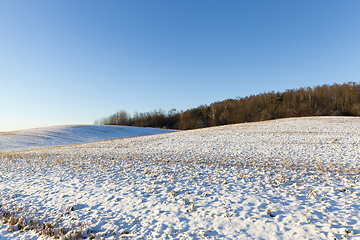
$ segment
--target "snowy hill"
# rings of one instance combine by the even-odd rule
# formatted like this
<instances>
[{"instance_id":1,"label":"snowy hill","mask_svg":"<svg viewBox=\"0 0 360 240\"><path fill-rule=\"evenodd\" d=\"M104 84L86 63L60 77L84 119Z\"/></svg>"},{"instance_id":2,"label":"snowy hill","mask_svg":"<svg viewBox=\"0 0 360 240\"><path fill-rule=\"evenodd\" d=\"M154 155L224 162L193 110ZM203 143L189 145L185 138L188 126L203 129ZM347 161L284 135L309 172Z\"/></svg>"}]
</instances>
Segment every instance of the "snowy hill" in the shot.
<instances>
[{"instance_id":1,"label":"snowy hill","mask_svg":"<svg viewBox=\"0 0 360 240\"><path fill-rule=\"evenodd\" d=\"M72 125L68 126L60 126L40 128L8 132L0 133L0 152L5 152L23 150L27 150L47 147L67 145L84 143L108 140L120 138L126 138L173 132L173 130L158 129L152 128L146 128L123 126L88 125Z\"/></svg>"},{"instance_id":2,"label":"snowy hill","mask_svg":"<svg viewBox=\"0 0 360 240\"><path fill-rule=\"evenodd\" d=\"M32 150L24 152L0 153L0 240L71 239L191 239L198 240L209 239L360 239L360 134L360 117L308 117L239 124L147 136ZM96 137L84 134L91 132L88 126L80 136L91 139ZM53 134L59 138L62 134Z\"/></svg>"}]
</instances>

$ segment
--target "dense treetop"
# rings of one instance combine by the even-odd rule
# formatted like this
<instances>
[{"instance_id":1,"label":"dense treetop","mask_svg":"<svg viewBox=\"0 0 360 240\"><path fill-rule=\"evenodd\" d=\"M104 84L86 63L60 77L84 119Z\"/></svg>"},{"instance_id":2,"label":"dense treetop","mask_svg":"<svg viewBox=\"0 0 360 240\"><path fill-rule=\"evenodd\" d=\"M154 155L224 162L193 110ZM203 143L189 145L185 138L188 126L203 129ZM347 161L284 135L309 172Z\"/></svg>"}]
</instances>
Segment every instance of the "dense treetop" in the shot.
<instances>
[{"instance_id":1,"label":"dense treetop","mask_svg":"<svg viewBox=\"0 0 360 240\"><path fill-rule=\"evenodd\" d=\"M261 121L282 118L312 116L360 116L360 85L353 82L340 85L336 84L304 88L282 92L274 92L264 93L236 99L229 99L207 105L202 105L198 107L179 112L173 109L168 112L161 110L154 110L153 112L137 113L131 116L124 111L120 111L114 115L95 121L95 124L112 125L123 125L145 127L167 128L183 130L247 122Z\"/></svg>"}]
</instances>

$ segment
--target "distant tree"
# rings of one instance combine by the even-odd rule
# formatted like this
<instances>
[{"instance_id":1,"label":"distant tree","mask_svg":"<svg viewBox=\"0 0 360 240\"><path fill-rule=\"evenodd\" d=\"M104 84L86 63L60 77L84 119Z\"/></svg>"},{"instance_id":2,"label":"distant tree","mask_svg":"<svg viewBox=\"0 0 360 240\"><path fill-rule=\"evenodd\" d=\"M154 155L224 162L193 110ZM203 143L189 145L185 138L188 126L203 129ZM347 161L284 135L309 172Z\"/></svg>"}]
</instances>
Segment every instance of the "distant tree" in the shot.
<instances>
[{"instance_id":1,"label":"distant tree","mask_svg":"<svg viewBox=\"0 0 360 240\"><path fill-rule=\"evenodd\" d=\"M235 99L227 99L223 101L210 104L209 106L205 105L179 112L174 109L170 109L167 113L161 109L150 112L141 113L135 112L132 117L122 110L115 114L97 121L96 119L95 124L102 124L125 125L144 127L150 127L180 129L184 130L214 126L246 122L261 121L280 118L310 116L323 116L330 115L353 116L360 116L360 85L353 82L341 84L326 85L288 90L284 92L276 92L263 93Z\"/></svg>"}]
</instances>

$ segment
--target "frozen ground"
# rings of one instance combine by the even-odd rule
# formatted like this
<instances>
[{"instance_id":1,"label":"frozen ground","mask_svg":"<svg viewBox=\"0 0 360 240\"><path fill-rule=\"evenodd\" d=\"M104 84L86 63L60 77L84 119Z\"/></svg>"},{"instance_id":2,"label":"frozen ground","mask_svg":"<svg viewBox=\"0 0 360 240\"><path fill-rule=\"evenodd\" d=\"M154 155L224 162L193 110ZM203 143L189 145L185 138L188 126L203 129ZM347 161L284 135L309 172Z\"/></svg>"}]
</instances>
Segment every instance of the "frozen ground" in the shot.
<instances>
[{"instance_id":1,"label":"frozen ground","mask_svg":"<svg viewBox=\"0 0 360 240\"><path fill-rule=\"evenodd\" d=\"M56 146L84 143L108 140L112 139L133 137L157 134L161 133L174 132L170 130L150 128L144 128L124 126L109 126L87 125L74 125L70 126L62 126L39 128L8 132L0 132L0 152L4 152L34 149Z\"/></svg>"},{"instance_id":2,"label":"frozen ground","mask_svg":"<svg viewBox=\"0 0 360 240\"><path fill-rule=\"evenodd\" d=\"M319 117L286 119L256 123L249 123L148 136L20 152L4 153L0 156L0 239L32 239L52 237L66 239L88 238L95 239L339 239L360 239L360 185L359 181L360 163L360 118Z\"/></svg>"}]
</instances>

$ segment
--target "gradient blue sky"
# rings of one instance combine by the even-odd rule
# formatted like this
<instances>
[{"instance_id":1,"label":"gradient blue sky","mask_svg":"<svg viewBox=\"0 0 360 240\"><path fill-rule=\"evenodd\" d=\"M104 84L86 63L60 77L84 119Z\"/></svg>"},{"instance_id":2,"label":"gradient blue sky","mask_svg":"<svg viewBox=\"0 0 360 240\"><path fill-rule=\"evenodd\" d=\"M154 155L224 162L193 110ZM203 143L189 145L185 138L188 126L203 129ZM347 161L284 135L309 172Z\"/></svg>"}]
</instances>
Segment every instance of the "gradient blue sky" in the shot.
<instances>
[{"instance_id":1,"label":"gradient blue sky","mask_svg":"<svg viewBox=\"0 0 360 240\"><path fill-rule=\"evenodd\" d=\"M307 0L291 1L253 1L247 0L227 1L161 1L157 0L115 1L80 1L0 0L0 131L66 124L92 124L95 120L112 114L120 110L125 110L129 113L149 111L160 108L167 111L173 108L184 110L217 101L272 91L283 91L296 88L353 81L358 83L360 74L360 1Z\"/></svg>"}]
</instances>

